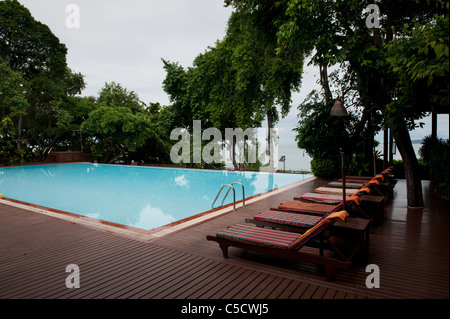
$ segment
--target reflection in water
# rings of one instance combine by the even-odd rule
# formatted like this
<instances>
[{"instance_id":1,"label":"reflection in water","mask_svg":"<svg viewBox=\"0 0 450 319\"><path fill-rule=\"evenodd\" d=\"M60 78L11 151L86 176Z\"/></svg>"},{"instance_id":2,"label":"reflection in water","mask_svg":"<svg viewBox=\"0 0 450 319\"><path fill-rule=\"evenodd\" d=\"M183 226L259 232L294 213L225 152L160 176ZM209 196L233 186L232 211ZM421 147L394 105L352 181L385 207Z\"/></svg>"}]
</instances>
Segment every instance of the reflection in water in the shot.
<instances>
[{"instance_id":1,"label":"reflection in water","mask_svg":"<svg viewBox=\"0 0 450 319\"><path fill-rule=\"evenodd\" d=\"M187 185L188 183L186 179L185 175L180 175L182 176L178 176L174 179L176 184L179 186L183 187Z\"/></svg>"},{"instance_id":2,"label":"reflection in water","mask_svg":"<svg viewBox=\"0 0 450 319\"><path fill-rule=\"evenodd\" d=\"M147 229L151 229L177 221L173 216L165 214L160 208L156 208L149 206L151 205L147 205L139 212L137 221L133 223L132 222L131 226L139 228Z\"/></svg>"},{"instance_id":3,"label":"reflection in water","mask_svg":"<svg viewBox=\"0 0 450 319\"><path fill-rule=\"evenodd\" d=\"M294 174L275 174L252 172L239 172L187 169L162 168L78 163L72 164L0 168L0 192L5 197L120 224L146 229L151 229L198 214L211 209L211 205L222 185L239 182L244 185L246 198L304 179L310 176ZM236 187L236 201L242 200L242 190ZM224 204L232 203L232 196L228 196ZM222 197L216 202L221 203Z\"/></svg>"}]
</instances>

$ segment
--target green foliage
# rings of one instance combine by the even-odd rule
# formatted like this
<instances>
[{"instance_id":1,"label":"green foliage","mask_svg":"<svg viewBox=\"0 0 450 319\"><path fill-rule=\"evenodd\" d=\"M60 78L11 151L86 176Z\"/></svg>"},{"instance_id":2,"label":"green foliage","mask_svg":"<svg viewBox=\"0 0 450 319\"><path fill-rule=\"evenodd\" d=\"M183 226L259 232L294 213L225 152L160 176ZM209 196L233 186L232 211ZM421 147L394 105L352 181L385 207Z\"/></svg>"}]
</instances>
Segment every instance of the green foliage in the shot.
<instances>
[{"instance_id":1,"label":"green foliage","mask_svg":"<svg viewBox=\"0 0 450 319\"><path fill-rule=\"evenodd\" d=\"M405 171L404 164L402 160L393 160L393 165L395 169L395 177L399 179L405 179ZM426 165L423 160L424 159L418 158L419 170L422 180L429 180L431 179L429 171Z\"/></svg>"},{"instance_id":2,"label":"green foliage","mask_svg":"<svg viewBox=\"0 0 450 319\"><path fill-rule=\"evenodd\" d=\"M358 118L352 113L345 117L334 117L330 115L331 106L322 101L319 96L314 94L304 104L299 105L299 124L293 129L297 133L296 140L299 148L304 149L314 160L318 160L321 164L324 159L335 164L326 166L331 171L325 176L332 176L335 168L341 166L341 151L344 151L346 169L356 175L368 174L370 161L365 160L364 148L365 144L364 134L357 130Z\"/></svg>"},{"instance_id":3,"label":"green foliage","mask_svg":"<svg viewBox=\"0 0 450 319\"><path fill-rule=\"evenodd\" d=\"M35 20L27 9L15 0L0 1L0 56L1 72L0 90L4 91L0 96L0 116L9 118L13 121L15 130L7 133L3 132L3 138L25 138L27 143L22 144L21 156L15 156L11 153L3 152L4 161L27 160L32 159L31 149L38 160L44 148L57 147L67 142L67 136L73 127L74 118L67 104L68 98L80 93L85 86L83 75L74 72L67 67L66 62L67 49L51 31L47 26ZM2 80L5 73L8 80ZM5 71L7 66L10 71Z\"/></svg>"},{"instance_id":4,"label":"green foliage","mask_svg":"<svg viewBox=\"0 0 450 319\"><path fill-rule=\"evenodd\" d=\"M27 114L27 112L29 105L24 93L28 85L28 81L24 80L21 72L11 70L7 62L0 57L0 128L0 161L22 162L26 154L26 150L18 150L15 143L11 140L14 138L18 138L18 126L19 120L24 118L22 117Z\"/></svg>"},{"instance_id":5,"label":"green foliage","mask_svg":"<svg viewBox=\"0 0 450 319\"><path fill-rule=\"evenodd\" d=\"M312 61L322 69L332 65L341 66L348 66L347 73L356 79L357 89L366 115L376 110L382 113L386 125L391 129L407 170L408 195L408 205L421 207L423 203L417 159L414 154L408 130L416 127L418 121L439 104L448 110L448 18L449 2L442 0L421 1L409 0L400 2L390 1L376 1L380 11L381 28L368 28L365 21L369 14L364 11L370 2L349 0L339 1L299 0L287 0L276 2L287 7L284 16L277 18L279 53L300 46L306 54L311 54ZM240 5L244 3L253 8L261 4L261 0L229 0ZM370 145L373 138L369 135L366 143ZM414 27L417 33L409 33ZM326 78L321 77L324 85Z\"/></svg>"},{"instance_id":6,"label":"green foliage","mask_svg":"<svg viewBox=\"0 0 450 319\"><path fill-rule=\"evenodd\" d=\"M331 106L326 104L322 101L315 99L299 106L299 121L298 126L293 130L297 132L296 139L299 148L303 149L313 158L321 158L325 157L338 159L340 156L340 149L347 153L352 151L351 134L354 128L355 117L351 116L344 117L334 117L330 115Z\"/></svg>"},{"instance_id":7,"label":"green foliage","mask_svg":"<svg viewBox=\"0 0 450 319\"><path fill-rule=\"evenodd\" d=\"M119 83L111 82L109 83L105 83L104 87L100 90L99 95L97 99L97 104L112 107L124 107L130 110L134 113L139 112L143 110L143 103L139 99L138 95L133 91L129 92L126 88L123 88Z\"/></svg>"},{"instance_id":8,"label":"green foliage","mask_svg":"<svg viewBox=\"0 0 450 319\"><path fill-rule=\"evenodd\" d=\"M89 118L81 124L81 131L91 137L92 148L94 156L103 162L112 162L119 158L127 150L134 151L138 148L144 145L151 132L151 127L148 119L141 113L135 115L128 107L116 107L100 106L89 114Z\"/></svg>"},{"instance_id":9,"label":"green foliage","mask_svg":"<svg viewBox=\"0 0 450 319\"><path fill-rule=\"evenodd\" d=\"M16 0L5 0L0 3L0 56L9 58L9 64L12 69L24 73L27 79L31 80L40 75L51 75L54 80L63 77L66 69L66 56L67 50L64 44L60 43L58 38L53 34L47 26L35 20L31 15L28 9L23 6Z\"/></svg>"},{"instance_id":10,"label":"green foliage","mask_svg":"<svg viewBox=\"0 0 450 319\"><path fill-rule=\"evenodd\" d=\"M348 175L365 176L371 175L369 171L369 166L371 162L374 159L366 159L365 154L361 153L355 153L351 158L350 162L346 164L346 171Z\"/></svg>"},{"instance_id":11,"label":"green foliage","mask_svg":"<svg viewBox=\"0 0 450 319\"><path fill-rule=\"evenodd\" d=\"M26 114L29 105L24 92L25 92L28 86L28 82L23 77L22 73L11 69L6 61L0 57L0 105L1 111L0 115L5 116L7 115L15 117L19 114Z\"/></svg>"},{"instance_id":12,"label":"green foliage","mask_svg":"<svg viewBox=\"0 0 450 319\"><path fill-rule=\"evenodd\" d=\"M79 114L77 116L83 115L78 124L85 143L85 148L91 150L94 158L100 162L115 163L125 163L133 160L137 162L168 162L171 143L167 140L171 133L165 125L170 114L158 103L151 103L147 108L136 93L128 90L117 83L111 82L106 84L100 91L98 99L84 99L78 105Z\"/></svg>"},{"instance_id":13,"label":"green foliage","mask_svg":"<svg viewBox=\"0 0 450 319\"><path fill-rule=\"evenodd\" d=\"M402 93L395 100L390 103L387 109L387 113L393 123L399 118L406 118L410 128L415 128L414 121L419 119L432 110L448 109L449 100L448 96L449 88L448 78L449 74L449 37L448 28L449 24L448 15L444 16L436 15L431 22L424 24L416 23L411 30L404 28L405 36L389 43L387 47L387 61L397 80L395 90Z\"/></svg>"},{"instance_id":14,"label":"green foliage","mask_svg":"<svg viewBox=\"0 0 450 319\"><path fill-rule=\"evenodd\" d=\"M315 176L319 178L328 179L333 180L331 179L335 179L340 176L340 166L337 166L337 164L335 160L324 158L316 158L311 160L311 170L314 175Z\"/></svg>"},{"instance_id":15,"label":"green foliage","mask_svg":"<svg viewBox=\"0 0 450 319\"><path fill-rule=\"evenodd\" d=\"M33 160L42 161L46 159L46 151L82 150L88 153L92 152L102 162L117 161L122 163L127 155L142 161L167 161L171 143L159 136L169 136L168 127L172 115L167 113L158 103L151 103L149 107L139 100L137 94L114 82L106 83L97 97L77 97L85 87L84 76L69 69L66 63L66 48L47 26L35 20L27 9L16 0L0 1L0 162L13 163ZM21 148L12 140L16 138L25 138L29 142L21 144Z\"/></svg>"},{"instance_id":16,"label":"green foliage","mask_svg":"<svg viewBox=\"0 0 450 319\"><path fill-rule=\"evenodd\" d=\"M193 67L185 69L178 64L162 60L167 74L163 84L164 90L169 94L172 104L169 108L172 115L171 120L174 127L183 127L191 131L192 120L201 120L203 129L214 127L224 131L225 128L239 128L244 129L259 126L263 119L267 117L269 126L273 127L280 117L287 114L291 105L291 93L300 86L303 59L298 50L277 55L275 49L277 44L275 27L269 23L272 16L281 13L280 9L269 3L253 11L241 6L230 18L225 38L203 53L198 55L193 63Z\"/></svg>"},{"instance_id":17,"label":"green foliage","mask_svg":"<svg viewBox=\"0 0 450 319\"><path fill-rule=\"evenodd\" d=\"M436 139L430 136L424 138L421 149L419 151L420 156L422 157L423 161L426 166L431 178L435 184L436 191L444 197L449 198L450 192L450 143L448 139L446 141L442 139Z\"/></svg>"}]
</instances>

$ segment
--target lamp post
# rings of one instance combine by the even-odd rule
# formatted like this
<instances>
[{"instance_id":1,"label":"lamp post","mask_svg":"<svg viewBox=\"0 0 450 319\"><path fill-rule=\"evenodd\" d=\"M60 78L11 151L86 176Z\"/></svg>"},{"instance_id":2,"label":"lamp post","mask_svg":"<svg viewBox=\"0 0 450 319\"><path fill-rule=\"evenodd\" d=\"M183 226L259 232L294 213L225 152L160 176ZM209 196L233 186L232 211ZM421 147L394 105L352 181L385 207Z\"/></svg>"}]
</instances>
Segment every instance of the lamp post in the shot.
<instances>
[{"instance_id":1,"label":"lamp post","mask_svg":"<svg viewBox=\"0 0 450 319\"><path fill-rule=\"evenodd\" d=\"M344 106L342 101L338 98L337 98L330 112L330 115L333 116L343 117L348 115L348 114ZM343 204L344 208L345 210L346 208L346 188L345 175L344 154L342 147L340 150L341 154L342 177Z\"/></svg>"},{"instance_id":2,"label":"lamp post","mask_svg":"<svg viewBox=\"0 0 450 319\"><path fill-rule=\"evenodd\" d=\"M284 155L278 160L281 162L283 162L283 169L285 172L285 166L286 156Z\"/></svg>"}]
</instances>

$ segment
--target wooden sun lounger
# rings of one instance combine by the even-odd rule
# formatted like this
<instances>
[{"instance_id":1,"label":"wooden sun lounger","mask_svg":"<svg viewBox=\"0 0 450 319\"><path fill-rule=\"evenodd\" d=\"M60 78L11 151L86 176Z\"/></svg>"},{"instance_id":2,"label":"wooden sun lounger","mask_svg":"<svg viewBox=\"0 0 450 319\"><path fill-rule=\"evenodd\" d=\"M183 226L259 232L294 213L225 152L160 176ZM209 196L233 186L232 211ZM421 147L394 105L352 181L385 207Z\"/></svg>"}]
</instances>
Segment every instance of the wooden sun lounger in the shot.
<instances>
[{"instance_id":1,"label":"wooden sun lounger","mask_svg":"<svg viewBox=\"0 0 450 319\"><path fill-rule=\"evenodd\" d=\"M342 195L343 193L342 189L338 188L330 187L319 187L315 189L314 188L314 192L324 194ZM345 191L347 196L351 196L352 195L360 190L360 188L346 188L346 190Z\"/></svg>"},{"instance_id":2,"label":"wooden sun lounger","mask_svg":"<svg viewBox=\"0 0 450 319\"><path fill-rule=\"evenodd\" d=\"M336 205L342 202L342 200L343 200L341 195L324 194L309 192L303 194L299 197L294 197L294 200L302 200L308 202L319 203L331 205Z\"/></svg>"},{"instance_id":3,"label":"wooden sun lounger","mask_svg":"<svg viewBox=\"0 0 450 319\"><path fill-rule=\"evenodd\" d=\"M373 179L376 176L355 176L347 175L349 176L345 176L345 181L362 182L367 182ZM339 182L342 182L342 178L336 180Z\"/></svg>"},{"instance_id":4,"label":"wooden sun lounger","mask_svg":"<svg viewBox=\"0 0 450 319\"><path fill-rule=\"evenodd\" d=\"M261 212L252 217L254 219L246 219L246 222L255 224L258 227L264 227L281 228L285 230L293 232L302 233L313 227L325 217L320 215L304 214L296 212L292 212L272 210L266 210L268 211Z\"/></svg>"},{"instance_id":5,"label":"wooden sun lounger","mask_svg":"<svg viewBox=\"0 0 450 319\"><path fill-rule=\"evenodd\" d=\"M277 210L294 212L298 212L317 215L321 215L322 216L330 212L333 208L333 206L327 204L315 203L309 203L293 200L295 201L289 201L282 203L276 208L270 208L273 210Z\"/></svg>"},{"instance_id":6,"label":"wooden sun lounger","mask_svg":"<svg viewBox=\"0 0 450 319\"><path fill-rule=\"evenodd\" d=\"M279 205L278 209L270 209L253 216L253 219L246 219L246 223L252 223L259 227L269 226L279 228L281 224L285 230L302 233L314 226L323 219L335 212L344 209L342 204L336 206L306 203L295 201L289 201Z\"/></svg>"},{"instance_id":7,"label":"wooden sun lounger","mask_svg":"<svg viewBox=\"0 0 450 319\"><path fill-rule=\"evenodd\" d=\"M352 182L347 182L346 180L346 187L351 188L358 189L362 188L365 184L365 181L364 183ZM326 185L326 187L338 188L342 188L343 187L343 183L338 181L334 181L336 182L331 182Z\"/></svg>"},{"instance_id":8,"label":"wooden sun lounger","mask_svg":"<svg viewBox=\"0 0 450 319\"><path fill-rule=\"evenodd\" d=\"M207 235L207 240L217 242L222 251L224 258L228 258L228 247L232 246L243 249L284 258L317 264L325 267L325 279L329 280L336 269L349 269L351 266L351 262L343 261L330 257L324 256L322 250L317 254L310 252L303 251L302 248L315 237L323 234L324 230L331 226L337 219L341 219L345 220L348 214L344 211L340 211L329 215L314 226L302 234L270 229L261 228L245 225L234 225L225 230L219 232L214 236Z\"/></svg>"},{"instance_id":9,"label":"wooden sun lounger","mask_svg":"<svg viewBox=\"0 0 450 319\"><path fill-rule=\"evenodd\" d=\"M350 206L352 214L366 218L373 222L376 220L380 221L383 219L384 211L384 207L385 197L383 196L368 195L364 193L358 193L357 195L351 196L346 198L347 203L351 202ZM294 197L294 199L306 203L314 203L318 204L323 203L323 205L336 205L342 202L342 196L340 195L327 194L311 193L306 193L301 195L301 197Z\"/></svg>"},{"instance_id":10,"label":"wooden sun lounger","mask_svg":"<svg viewBox=\"0 0 450 319\"><path fill-rule=\"evenodd\" d=\"M340 219L330 227L331 235L327 243L331 245L333 250L337 252L342 259L346 261L351 261L357 252L359 251L363 257L367 258L369 247L369 230L370 220L356 217L354 218L348 217L344 223ZM299 233L303 233L314 226L321 221L324 217L298 213L275 211L270 210L256 214L252 219L246 219L246 223L252 223L259 227L269 227L273 229L277 229ZM336 206L336 211L342 209L342 205ZM347 249L341 249L343 247Z\"/></svg>"}]
</instances>

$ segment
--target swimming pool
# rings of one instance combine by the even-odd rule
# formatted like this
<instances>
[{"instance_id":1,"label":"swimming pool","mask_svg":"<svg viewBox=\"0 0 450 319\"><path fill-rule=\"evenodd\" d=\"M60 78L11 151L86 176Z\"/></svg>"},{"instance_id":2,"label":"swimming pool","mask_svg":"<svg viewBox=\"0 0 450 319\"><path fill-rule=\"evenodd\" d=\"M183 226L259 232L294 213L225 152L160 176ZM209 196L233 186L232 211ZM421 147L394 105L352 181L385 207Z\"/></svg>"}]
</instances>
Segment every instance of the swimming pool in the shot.
<instances>
[{"instance_id":1,"label":"swimming pool","mask_svg":"<svg viewBox=\"0 0 450 319\"><path fill-rule=\"evenodd\" d=\"M154 229L209 210L222 185L240 181L244 186L246 198L307 179L311 175L255 172L242 172L152 167L80 163L70 164L42 165L0 168L0 193L3 197L109 222L147 230ZM236 201L242 200L242 187L236 185ZM214 206L220 206L227 189L224 190ZM232 192L230 192L224 204L232 203Z\"/></svg>"}]
</instances>

